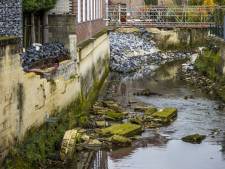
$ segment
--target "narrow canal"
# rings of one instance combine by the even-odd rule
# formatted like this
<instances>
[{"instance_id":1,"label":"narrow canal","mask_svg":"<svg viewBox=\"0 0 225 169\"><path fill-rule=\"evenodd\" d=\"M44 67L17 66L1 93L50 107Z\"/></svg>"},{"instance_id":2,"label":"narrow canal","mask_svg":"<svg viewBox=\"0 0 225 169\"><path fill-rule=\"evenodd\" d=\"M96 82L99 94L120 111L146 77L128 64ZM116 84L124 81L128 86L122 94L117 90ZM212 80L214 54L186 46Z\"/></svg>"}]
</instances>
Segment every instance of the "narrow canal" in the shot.
<instances>
[{"instance_id":1,"label":"narrow canal","mask_svg":"<svg viewBox=\"0 0 225 169\"><path fill-rule=\"evenodd\" d=\"M131 147L114 149L105 152L102 168L115 169L202 169L225 169L225 111L218 108L224 103L209 97L202 91L186 84L182 79L182 63L186 61L182 60L178 61L173 61L168 64L159 65L154 73L147 73L139 78L133 78L133 76L115 73L111 73L106 84L99 97L99 100L115 100L124 107L126 111L132 114L135 106L154 106L159 108L170 107L175 107L178 111L177 119L172 123L165 127L150 129L145 129L141 136L137 141L133 142ZM196 133L206 135L206 139L200 144L193 144L184 142L180 139L187 135ZM139 96L135 95L138 91L149 90L153 93L148 96ZM121 89L121 86L126 86L126 89Z\"/></svg>"},{"instance_id":2,"label":"narrow canal","mask_svg":"<svg viewBox=\"0 0 225 169\"><path fill-rule=\"evenodd\" d=\"M225 128L224 124L225 118L225 113L217 108L221 102L209 99L202 93L186 85L176 76L170 79L151 80L127 81L128 90L129 96L123 97L119 92L115 98L113 99L120 100L122 104L125 99L133 102L149 105L153 105L157 107L176 107L178 110L178 117L171 125L156 129L146 129L139 141L133 143L132 147L119 149L108 152L108 169L115 169L181 169L179 168L188 169L192 168L201 169L223 169L225 166L225 154L224 150L225 142L225 138L224 134ZM198 133L206 135L206 140L201 144L192 144L183 142L181 138L189 134L193 134L194 133ZM160 96L132 96L132 91L143 89L146 89L146 87L160 94ZM191 97L186 100L185 96ZM130 110L130 106L126 108Z\"/></svg>"}]
</instances>

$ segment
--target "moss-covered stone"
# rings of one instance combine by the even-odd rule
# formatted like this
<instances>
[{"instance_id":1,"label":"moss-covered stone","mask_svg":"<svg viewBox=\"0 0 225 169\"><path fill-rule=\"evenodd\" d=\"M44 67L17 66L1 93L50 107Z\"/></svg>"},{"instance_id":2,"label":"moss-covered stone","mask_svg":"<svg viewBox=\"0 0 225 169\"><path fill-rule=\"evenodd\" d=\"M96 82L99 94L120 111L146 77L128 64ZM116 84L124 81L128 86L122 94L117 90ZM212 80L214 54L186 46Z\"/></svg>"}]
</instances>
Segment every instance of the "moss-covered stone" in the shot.
<instances>
[{"instance_id":1,"label":"moss-covered stone","mask_svg":"<svg viewBox=\"0 0 225 169\"><path fill-rule=\"evenodd\" d=\"M122 113L120 113L112 111L109 111L105 112L104 116L105 114L105 118L106 120L119 121L123 120L124 116L124 114Z\"/></svg>"},{"instance_id":2,"label":"moss-covered stone","mask_svg":"<svg viewBox=\"0 0 225 169\"><path fill-rule=\"evenodd\" d=\"M111 101L102 101L102 104L103 106L113 110L117 112L122 112L123 111L121 107L115 102L110 100Z\"/></svg>"},{"instance_id":3,"label":"moss-covered stone","mask_svg":"<svg viewBox=\"0 0 225 169\"><path fill-rule=\"evenodd\" d=\"M144 111L145 115L151 115L156 112L157 112L157 108L153 107L148 107L145 111L145 113Z\"/></svg>"},{"instance_id":4,"label":"moss-covered stone","mask_svg":"<svg viewBox=\"0 0 225 169\"><path fill-rule=\"evenodd\" d=\"M109 123L105 121L96 121L96 123L97 127L101 128L109 126Z\"/></svg>"},{"instance_id":5,"label":"moss-covered stone","mask_svg":"<svg viewBox=\"0 0 225 169\"><path fill-rule=\"evenodd\" d=\"M94 105L92 109L94 114L95 114L99 115L104 116L105 119L107 120L116 121L120 121L124 118L125 114L123 113L122 109L116 102L112 101L100 101L98 102Z\"/></svg>"},{"instance_id":6,"label":"moss-covered stone","mask_svg":"<svg viewBox=\"0 0 225 169\"><path fill-rule=\"evenodd\" d=\"M131 139L118 135L114 135L110 138L110 142L114 145L119 146L130 146L132 141L131 140Z\"/></svg>"},{"instance_id":7,"label":"moss-covered stone","mask_svg":"<svg viewBox=\"0 0 225 169\"><path fill-rule=\"evenodd\" d=\"M162 110L152 114L152 116L154 119L152 120L164 123L168 123L172 121L177 115L177 109L175 108L165 108Z\"/></svg>"},{"instance_id":8,"label":"moss-covered stone","mask_svg":"<svg viewBox=\"0 0 225 169\"><path fill-rule=\"evenodd\" d=\"M136 116L135 116L129 119L130 122L134 124L137 124L142 125L143 124L143 120L142 116L138 115Z\"/></svg>"},{"instance_id":9,"label":"moss-covered stone","mask_svg":"<svg viewBox=\"0 0 225 169\"><path fill-rule=\"evenodd\" d=\"M142 132L142 127L139 125L128 123L124 123L126 124L116 124L111 126L107 128L101 129L99 132L100 135L105 136L119 135L122 136L133 136Z\"/></svg>"},{"instance_id":10,"label":"moss-covered stone","mask_svg":"<svg viewBox=\"0 0 225 169\"><path fill-rule=\"evenodd\" d=\"M148 111L146 110L153 108L150 106L141 105L138 105L134 106L134 111L139 112L143 112Z\"/></svg>"},{"instance_id":11,"label":"moss-covered stone","mask_svg":"<svg viewBox=\"0 0 225 169\"><path fill-rule=\"evenodd\" d=\"M182 138L182 141L191 143L195 144L199 144L207 137L205 135L195 134L191 135L189 135Z\"/></svg>"}]
</instances>

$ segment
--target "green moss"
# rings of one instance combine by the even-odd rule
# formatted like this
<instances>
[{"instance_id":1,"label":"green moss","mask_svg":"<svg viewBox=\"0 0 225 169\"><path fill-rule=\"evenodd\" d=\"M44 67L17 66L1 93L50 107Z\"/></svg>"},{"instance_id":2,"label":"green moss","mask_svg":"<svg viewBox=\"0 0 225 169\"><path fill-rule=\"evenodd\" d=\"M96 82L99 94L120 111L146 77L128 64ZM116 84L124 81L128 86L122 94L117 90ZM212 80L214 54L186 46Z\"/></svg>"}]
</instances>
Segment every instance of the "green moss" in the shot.
<instances>
[{"instance_id":1,"label":"green moss","mask_svg":"<svg viewBox=\"0 0 225 169\"><path fill-rule=\"evenodd\" d=\"M157 113L152 114L152 117L156 118L153 120L159 120L164 123L168 123L172 120L177 116L177 109L175 108L166 108L161 111L155 112Z\"/></svg>"},{"instance_id":2,"label":"green moss","mask_svg":"<svg viewBox=\"0 0 225 169\"><path fill-rule=\"evenodd\" d=\"M176 115L177 111L177 109L175 108L166 108L161 111L159 111L153 114L153 117L168 118Z\"/></svg>"},{"instance_id":3,"label":"green moss","mask_svg":"<svg viewBox=\"0 0 225 169\"><path fill-rule=\"evenodd\" d=\"M141 124L143 124L143 120L142 116L138 116L138 115L128 120L132 123L135 124L143 125Z\"/></svg>"},{"instance_id":4,"label":"green moss","mask_svg":"<svg viewBox=\"0 0 225 169\"><path fill-rule=\"evenodd\" d=\"M107 111L106 113L105 111L106 119L114 121L119 121L123 119L124 115L125 114L113 111Z\"/></svg>"},{"instance_id":5,"label":"green moss","mask_svg":"<svg viewBox=\"0 0 225 169\"><path fill-rule=\"evenodd\" d=\"M157 112L157 108L153 107L148 107L145 111L145 113L144 111L145 115L151 115L156 112Z\"/></svg>"},{"instance_id":6,"label":"green moss","mask_svg":"<svg viewBox=\"0 0 225 169\"><path fill-rule=\"evenodd\" d=\"M128 123L124 123L126 124L117 124L110 126L112 127L105 128L100 130L100 134L104 136L118 135L123 136L133 136L141 132L142 130L141 126L139 125Z\"/></svg>"},{"instance_id":7,"label":"green moss","mask_svg":"<svg viewBox=\"0 0 225 169\"><path fill-rule=\"evenodd\" d=\"M111 141L113 145L120 146L127 146L131 145L131 141L132 143L131 139L118 135L114 135L110 138L110 142Z\"/></svg>"},{"instance_id":8,"label":"green moss","mask_svg":"<svg viewBox=\"0 0 225 169\"><path fill-rule=\"evenodd\" d=\"M189 135L182 138L183 141L186 142L192 143L195 144L199 144L207 137L205 135L193 134L194 135Z\"/></svg>"}]
</instances>

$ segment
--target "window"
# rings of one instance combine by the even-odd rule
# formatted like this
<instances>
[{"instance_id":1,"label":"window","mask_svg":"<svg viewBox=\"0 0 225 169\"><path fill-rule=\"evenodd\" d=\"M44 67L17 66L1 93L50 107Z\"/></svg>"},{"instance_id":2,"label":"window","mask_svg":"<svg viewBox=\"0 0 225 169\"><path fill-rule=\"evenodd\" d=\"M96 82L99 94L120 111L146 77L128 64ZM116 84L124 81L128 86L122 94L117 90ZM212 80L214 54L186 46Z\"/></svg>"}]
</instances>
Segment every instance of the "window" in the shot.
<instances>
[{"instance_id":1,"label":"window","mask_svg":"<svg viewBox=\"0 0 225 169\"><path fill-rule=\"evenodd\" d=\"M102 9L103 11L102 6L102 0L100 0L100 13L99 17L102 18Z\"/></svg>"},{"instance_id":2,"label":"window","mask_svg":"<svg viewBox=\"0 0 225 169\"><path fill-rule=\"evenodd\" d=\"M82 22L81 21L81 0L78 0L78 23Z\"/></svg>"},{"instance_id":3,"label":"window","mask_svg":"<svg viewBox=\"0 0 225 169\"><path fill-rule=\"evenodd\" d=\"M99 0L96 0L96 19L100 18L99 17Z\"/></svg>"},{"instance_id":4,"label":"window","mask_svg":"<svg viewBox=\"0 0 225 169\"><path fill-rule=\"evenodd\" d=\"M94 1L93 7L94 5L94 10L93 17L94 15L93 20L97 19L96 18L96 0L92 0Z\"/></svg>"},{"instance_id":5,"label":"window","mask_svg":"<svg viewBox=\"0 0 225 169\"><path fill-rule=\"evenodd\" d=\"M86 20L86 0L83 0L83 22L87 21Z\"/></svg>"},{"instance_id":6,"label":"window","mask_svg":"<svg viewBox=\"0 0 225 169\"><path fill-rule=\"evenodd\" d=\"M90 4L91 7L91 11L90 9L91 15L91 20L93 20L93 0L89 0L91 1L91 6Z\"/></svg>"},{"instance_id":7,"label":"window","mask_svg":"<svg viewBox=\"0 0 225 169\"><path fill-rule=\"evenodd\" d=\"M90 19L90 0L87 0L87 21L91 20Z\"/></svg>"}]
</instances>

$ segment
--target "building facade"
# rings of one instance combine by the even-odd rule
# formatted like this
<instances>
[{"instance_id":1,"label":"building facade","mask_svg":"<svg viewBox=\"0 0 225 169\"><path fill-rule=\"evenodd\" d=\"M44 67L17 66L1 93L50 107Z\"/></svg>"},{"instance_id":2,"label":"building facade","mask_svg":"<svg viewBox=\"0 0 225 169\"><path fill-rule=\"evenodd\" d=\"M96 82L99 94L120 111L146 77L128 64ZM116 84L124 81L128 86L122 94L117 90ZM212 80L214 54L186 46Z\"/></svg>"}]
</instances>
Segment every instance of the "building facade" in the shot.
<instances>
[{"instance_id":1,"label":"building facade","mask_svg":"<svg viewBox=\"0 0 225 169\"><path fill-rule=\"evenodd\" d=\"M50 11L50 17L56 17L54 16L61 17L64 21L63 20L62 23L57 23L59 22L53 23L60 27L60 24L68 24L70 25L68 30L73 30L68 34L73 34L73 33L77 34L77 39L79 44L80 43L91 38L96 34L105 28L106 24L105 18L106 12L106 4L107 0L58 0L58 1L55 8L54 9ZM63 28L61 29L64 29L60 31L68 31ZM61 20L57 18L57 20L61 22ZM66 21L69 17L69 22ZM52 37L54 36L53 34Z\"/></svg>"}]
</instances>

